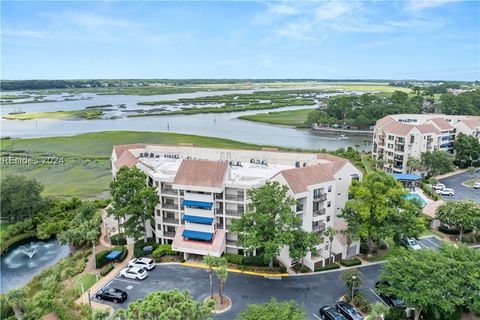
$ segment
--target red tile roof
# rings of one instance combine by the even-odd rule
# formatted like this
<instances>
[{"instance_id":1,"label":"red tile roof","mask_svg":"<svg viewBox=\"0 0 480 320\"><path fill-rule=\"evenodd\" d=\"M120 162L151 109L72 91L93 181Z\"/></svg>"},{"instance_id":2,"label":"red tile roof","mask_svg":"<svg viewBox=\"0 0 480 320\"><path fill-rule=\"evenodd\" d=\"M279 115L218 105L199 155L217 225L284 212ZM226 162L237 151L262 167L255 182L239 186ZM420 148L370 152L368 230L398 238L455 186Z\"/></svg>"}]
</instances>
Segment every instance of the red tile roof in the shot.
<instances>
[{"instance_id":1,"label":"red tile roof","mask_svg":"<svg viewBox=\"0 0 480 320\"><path fill-rule=\"evenodd\" d=\"M142 148L146 147L148 145L144 144L126 144L124 145L116 145L114 146L114 150L116 154L116 157L119 158L123 152L129 149Z\"/></svg>"},{"instance_id":2,"label":"red tile roof","mask_svg":"<svg viewBox=\"0 0 480 320\"><path fill-rule=\"evenodd\" d=\"M471 117L473 118L469 118L461 120L464 124L468 126L469 128L474 129L477 127L480 127L480 117Z\"/></svg>"},{"instance_id":3,"label":"red tile roof","mask_svg":"<svg viewBox=\"0 0 480 320\"><path fill-rule=\"evenodd\" d=\"M139 161L129 150L128 150L122 152L119 158L117 158L117 161L115 161L114 165L116 169L119 169L124 166L131 167L135 166Z\"/></svg>"},{"instance_id":4,"label":"red tile roof","mask_svg":"<svg viewBox=\"0 0 480 320\"><path fill-rule=\"evenodd\" d=\"M203 160L182 160L182 161L173 182L174 184L195 186L212 187L217 188L222 187L227 170L228 165L226 162Z\"/></svg>"},{"instance_id":5,"label":"red tile roof","mask_svg":"<svg viewBox=\"0 0 480 320\"><path fill-rule=\"evenodd\" d=\"M332 164L317 164L319 165L314 165L298 168L283 170L279 173L284 177L291 189L295 194L305 192L308 190L308 186L325 182L335 180L332 173Z\"/></svg>"},{"instance_id":6,"label":"red tile roof","mask_svg":"<svg viewBox=\"0 0 480 320\"><path fill-rule=\"evenodd\" d=\"M449 130L455 128L443 118L436 118L430 120L441 130Z\"/></svg>"}]
</instances>

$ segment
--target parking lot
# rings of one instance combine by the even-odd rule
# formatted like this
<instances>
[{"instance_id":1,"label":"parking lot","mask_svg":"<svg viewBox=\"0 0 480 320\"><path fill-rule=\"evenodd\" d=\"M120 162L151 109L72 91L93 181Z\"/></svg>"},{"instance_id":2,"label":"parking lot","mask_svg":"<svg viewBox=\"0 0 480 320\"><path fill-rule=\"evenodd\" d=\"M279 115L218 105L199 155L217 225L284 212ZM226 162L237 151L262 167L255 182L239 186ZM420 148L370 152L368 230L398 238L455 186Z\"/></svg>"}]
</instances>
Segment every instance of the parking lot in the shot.
<instances>
[{"instance_id":1,"label":"parking lot","mask_svg":"<svg viewBox=\"0 0 480 320\"><path fill-rule=\"evenodd\" d=\"M224 291L233 301L232 309L214 318L219 319L231 319L249 304L266 302L273 296L279 300L294 299L305 306L310 319L317 319L319 308L324 305L334 305L342 295L346 293L344 285L338 278L342 271L337 270L318 274L284 277L280 279L273 279L230 272L228 280ZM187 289L195 299L202 300L208 297L209 287L208 274L206 269L197 268L174 264L162 264L156 266L145 280L140 281L122 278L118 275L108 283L105 287L114 287L126 291L129 299L123 304L116 304L104 301L101 302L111 305L115 309L127 307L128 303L142 298L147 294L158 290ZM363 275L364 284L360 291L372 302L379 301L373 289L383 266L379 264L373 264L359 268ZM440 245L441 241L433 235L419 239L419 244L424 248L437 249ZM214 276L214 290L218 292L218 281ZM96 301L94 292L91 298Z\"/></svg>"},{"instance_id":2,"label":"parking lot","mask_svg":"<svg viewBox=\"0 0 480 320\"><path fill-rule=\"evenodd\" d=\"M478 170L473 174L466 172L449 177L439 180L439 182L444 184L448 188L452 188L456 191L454 196L444 196L443 199L447 201L460 200L468 199L480 203L480 189L476 189L463 185L464 182L475 178L480 178L480 171Z\"/></svg>"}]
</instances>

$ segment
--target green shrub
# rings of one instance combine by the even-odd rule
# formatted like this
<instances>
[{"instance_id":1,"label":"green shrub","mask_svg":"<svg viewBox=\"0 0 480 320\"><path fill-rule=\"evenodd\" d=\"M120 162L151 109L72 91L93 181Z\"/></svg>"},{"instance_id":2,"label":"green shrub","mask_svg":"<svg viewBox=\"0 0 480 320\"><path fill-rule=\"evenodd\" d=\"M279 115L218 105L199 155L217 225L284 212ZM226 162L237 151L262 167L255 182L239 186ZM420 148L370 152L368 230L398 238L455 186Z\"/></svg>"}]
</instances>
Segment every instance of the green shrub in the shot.
<instances>
[{"instance_id":1,"label":"green shrub","mask_svg":"<svg viewBox=\"0 0 480 320\"><path fill-rule=\"evenodd\" d=\"M6 300L6 296L3 294L1 295L0 296L0 307L1 305L0 312L0 319L6 319L14 316L14 314L13 310L7 302Z\"/></svg>"},{"instance_id":2,"label":"green shrub","mask_svg":"<svg viewBox=\"0 0 480 320\"><path fill-rule=\"evenodd\" d=\"M354 266L361 265L361 260L357 258L352 258L354 259L349 259L341 260L340 263L342 265L348 267Z\"/></svg>"},{"instance_id":3,"label":"green shrub","mask_svg":"<svg viewBox=\"0 0 480 320\"><path fill-rule=\"evenodd\" d=\"M137 258L143 257L145 254L144 250L141 248L134 248L134 257Z\"/></svg>"},{"instance_id":4,"label":"green shrub","mask_svg":"<svg viewBox=\"0 0 480 320\"><path fill-rule=\"evenodd\" d=\"M228 263L230 263L238 265L243 265L245 257L242 255L227 253L223 255L227 260Z\"/></svg>"},{"instance_id":5,"label":"green shrub","mask_svg":"<svg viewBox=\"0 0 480 320\"><path fill-rule=\"evenodd\" d=\"M24 233L8 238L7 240L1 241L0 242L0 255L14 244L19 241L34 237L37 235L37 231L32 231Z\"/></svg>"},{"instance_id":6,"label":"green shrub","mask_svg":"<svg viewBox=\"0 0 480 320\"><path fill-rule=\"evenodd\" d=\"M329 264L324 267L315 268L315 272L317 272L329 270L339 269L340 267L340 265L336 263L332 263L330 264Z\"/></svg>"},{"instance_id":7,"label":"green shrub","mask_svg":"<svg viewBox=\"0 0 480 320\"><path fill-rule=\"evenodd\" d=\"M284 266L280 266L279 268L279 272L282 273L287 273L287 268Z\"/></svg>"},{"instance_id":8,"label":"green shrub","mask_svg":"<svg viewBox=\"0 0 480 320\"><path fill-rule=\"evenodd\" d=\"M442 226L438 227L438 231L439 231L446 234L451 235L459 235L459 231L457 229L453 228L449 228L449 227L445 225L440 225ZM471 233L473 231L471 230L465 230L464 233L465 234Z\"/></svg>"},{"instance_id":9,"label":"green shrub","mask_svg":"<svg viewBox=\"0 0 480 320\"><path fill-rule=\"evenodd\" d=\"M115 268L114 267L112 264L109 264L105 266L101 269L100 274L102 277L106 275Z\"/></svg>"},{"instance_id":10,"label":"green shrub","mask_svg":"<svg viewBox=\"0 0 480 320\"><path fill-rule=\"evenodd\" d=\"M22 221L19 221L9 226L8 226L5 238L7 238L21 234L27 232L32 231L34 227L33 223L31 219L26 219Z\"/></svg>"},{"instance_id":11,"label":"green shrub","mask_svg":"<svg viewBox=\"0 0 480 320\"><path fill-rule=\"evenodd\" d=\"M148 253L143 250L144 247L148 246L152 246L153 249L152 252L156 250L159 246L153 239L147 239L147 242L144 242L143 238L142 240L139 240L134 243L134 255L136 258L145 256L150 253Z\"/></svg>"},{"instance_id":12,"label":"green shrub","mask_svg":"<svg viewBox=\"0 0 480 320\"><path fill-rule=\"evenodd\" d=\"M162 244L158 246L158 248L153 251L153 256L155 260L160 260L160 258L166 255L176 255L177 253L177 252L172 250L170 244Z\"/></svg>"},{"instance_id":13,"label":"green shrub","mask_svg":"<svg viewBox=\"0 0 480 320\"><path fill-rule=\"evenodd\" d=\"M371 307L368 299L363 295L358 293L358 294L355 295L352 300L352 303L359 308L361 312L366 313L367 313L370 311Z\"/></svg>"},{"instance_id":14,"label":"green shrub","mask_svg":"<svg viewBox=\"0 0 480 320\"><path fill-rule=\"evenodd\" d=\"M297 264L295 265L291 268L297 272L303 273L307 273L311 271L308 267L304 266L303 265L303 268L301 264Z\"/></svg>"},{"instance_id":15,"label":"green shrub","mask_svg":"<svg viewBox=\"0 0 480 320\"><path fill-rule=\"evenodd\" d=\"M383 241L381 241L379 245L379 249L380 249L384 250L388 248L388 246L387 242Z\"/></svg>"},{"instance_id":16,"label":"green shrub","mask_svg":"<svg viewBox=\"0 0 480 320\"><path fill-rule=\"evenodd\" d=\"M112 245L126 245L127 243L126 238L124 234L114 234L116 235L112 235L110 240L111 240Z\"/></svg>"},{"instance_id":17,"label":"green shrub","mask_svg":"<svg viewBox=\"0 0 480 320\"><path fill-rule=\"evenodd\" d=\"M96 262L96 266L97 268L101 268L102 267L108 263L108 261L106 257L110 252L109 250L105 250L96 254L96 258L95 256Z\"/></svg>"},{"instance_id":18,"label":"green shrub","mask_svg":"<svg viewBox=\"0 0 480 320\"><path fill-rule=\"evenodd\" d=\"M259 256L250 256L244 257L244 265L249 266L268 266L268 262L265 262L265 260L263 256L261 255L257 255ZM274 260L274 265L279 265L275 262Z\"/></svg>"},{"instance_id":19,"label":"green shrub","mask_svg":"<svg viewBox=\"0 0 480 320\"><path fill-rule=\"evenodd\" d=\"M351 295L349 294L345 294L347 295L343 296L343 300L348 303L352 302L351 301Z\"/></svg>"},{"instance_id":20,"label":"green shrub","mask_svg":"<svg viewBox=\"0 0 480 320\"><path fill-rule=\"evenodd\" d=\"M388 312L385 317L385 320L403 320L407 319L406 313L404 309L403 308L393 307L395 308L390 308Z\"/></svg>"}]
</instances>

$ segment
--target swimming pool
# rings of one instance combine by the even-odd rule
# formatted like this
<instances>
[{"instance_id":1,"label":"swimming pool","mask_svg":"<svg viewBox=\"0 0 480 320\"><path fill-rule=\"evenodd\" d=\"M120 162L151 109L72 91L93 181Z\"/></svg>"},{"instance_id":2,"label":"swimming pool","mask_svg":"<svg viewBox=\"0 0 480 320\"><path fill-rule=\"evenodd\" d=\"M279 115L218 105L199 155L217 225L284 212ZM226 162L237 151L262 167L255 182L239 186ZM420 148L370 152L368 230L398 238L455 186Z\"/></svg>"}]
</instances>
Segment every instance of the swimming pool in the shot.
<instances>
[{"instance_id":1,"label":"swimming pool","mask_svg":"<svg viewBox=\"0 0 480 320\"><path fill-rule=\"evenodd\" d=\"M423 207L427 204L426 202L419 194L415 193L410 193L405 196L405 199L411 200L414 199L420 202L421 206Z\"/></svg>"}]
</instances>

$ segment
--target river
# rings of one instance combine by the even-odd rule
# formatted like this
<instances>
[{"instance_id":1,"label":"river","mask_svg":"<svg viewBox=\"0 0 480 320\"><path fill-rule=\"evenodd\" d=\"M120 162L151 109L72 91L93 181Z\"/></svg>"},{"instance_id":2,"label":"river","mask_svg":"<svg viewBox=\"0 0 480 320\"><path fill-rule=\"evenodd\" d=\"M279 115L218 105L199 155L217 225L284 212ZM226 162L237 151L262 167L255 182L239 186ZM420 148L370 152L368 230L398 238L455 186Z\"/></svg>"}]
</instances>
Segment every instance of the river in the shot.
<instances>
[{"instance_id":1,"label":"river","mask_svg":"<svg viewBox=\"0 0 480 320\"><path fill-rule=\"evenodd\" d=\"M348 140L338 140L338 134L334 133L316 132L309 129L298 129L286 126L279 126L237 119L239 116L267 112L273 110L254 110L238 112L209 114L205 113L188 115L154 116L113 119L81 120L42 119L34 120L1 120L1 137L24 138L73 135L90 132L113 131L121 130L132 131L148 131L171 132L225 138L250 143L283 147L310 149L319 149L324 148L328 150L357 145L363 145L364 137L350 136ZM251 93L255 90L238 90L234 91L214 92L202 92L179 94L147 96L112 95L100 95L84 93L71 98L80 98L91 97L86 100L24 104L19 104L15 107L27 112L40 112L64 110L78 110L92 105L109 104L115 105L124 104L129 108L141 108L136 102L143 101L168 100L225 94L229 93ZM273 111L292 110L310 108L313 106L296 106L276 109ZM10 112L14 109L14 105L4 105L1 110L2 114ZM50 95L45 99L58 99L62 95Z\"/></svg>"}]
</instances>

